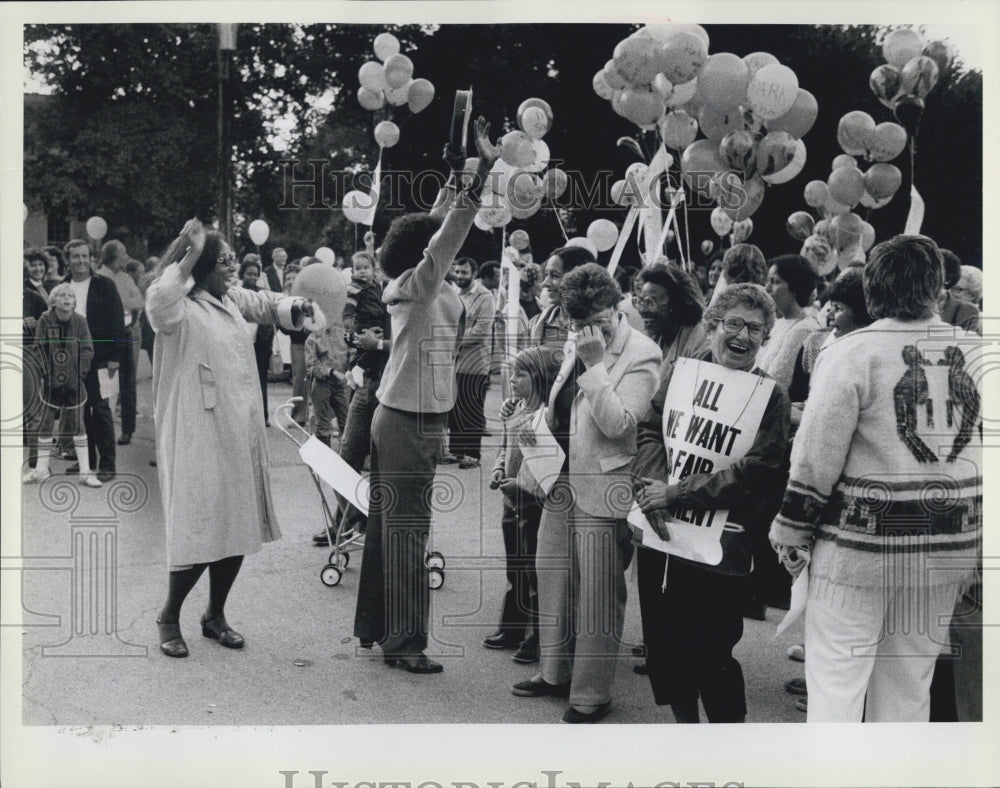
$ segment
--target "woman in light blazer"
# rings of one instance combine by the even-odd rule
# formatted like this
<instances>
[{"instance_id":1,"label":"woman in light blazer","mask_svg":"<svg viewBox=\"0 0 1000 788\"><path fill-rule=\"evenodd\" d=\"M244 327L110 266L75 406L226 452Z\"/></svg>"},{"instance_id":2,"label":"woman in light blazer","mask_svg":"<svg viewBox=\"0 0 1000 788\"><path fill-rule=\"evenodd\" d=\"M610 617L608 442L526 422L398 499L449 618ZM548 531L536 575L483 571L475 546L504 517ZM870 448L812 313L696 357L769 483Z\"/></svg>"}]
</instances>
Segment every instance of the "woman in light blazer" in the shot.
<instances>
[{"instance_id":1,"label":"woman in light blazer","mask_svg":"<svg viewBox=\"0 0 1000 788\"><path fill-rule=\"evenodd\" d=\"M652 340L630 327L616 307L622 297L618 285L603 267L593 263L577 267L561 280L561 302L570 317L572 332L562 370L563 383L551 401L549 416L554 435L567 455L558 479L546 499L538 539L537 560L541 670L533 679L514 685L513 694L524 697L552 695L569 698L570 706L562 720L568 723L594 723L609 713L613 680L621 640L627 592L623 574L632 550L626 517L633 500L631 469L636 452L637 424L648 409L659 380L660 350Z\"/></svg>"}]
</instances>

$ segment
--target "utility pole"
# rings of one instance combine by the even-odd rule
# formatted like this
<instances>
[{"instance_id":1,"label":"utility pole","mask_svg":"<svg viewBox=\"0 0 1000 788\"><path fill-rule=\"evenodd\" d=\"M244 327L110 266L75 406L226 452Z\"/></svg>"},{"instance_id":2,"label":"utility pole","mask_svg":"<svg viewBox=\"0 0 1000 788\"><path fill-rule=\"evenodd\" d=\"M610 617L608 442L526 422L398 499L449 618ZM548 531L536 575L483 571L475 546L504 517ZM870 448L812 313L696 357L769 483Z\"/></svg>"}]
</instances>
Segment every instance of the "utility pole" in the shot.
<instances>
[{"instance_id":1,"label":"utility pole","mask_svg":"<svg viewBox=\"0 0 1000 788\"><path fill-rule=\"evenodd\" d=\"M231 131L232 102L230 86L233 55L236 45L237 23L219 23L218 28L218 117L217 121L220 198L219 214L220 230L224 238L232 243L232 176Z\"/></svg>"}]
</instances>

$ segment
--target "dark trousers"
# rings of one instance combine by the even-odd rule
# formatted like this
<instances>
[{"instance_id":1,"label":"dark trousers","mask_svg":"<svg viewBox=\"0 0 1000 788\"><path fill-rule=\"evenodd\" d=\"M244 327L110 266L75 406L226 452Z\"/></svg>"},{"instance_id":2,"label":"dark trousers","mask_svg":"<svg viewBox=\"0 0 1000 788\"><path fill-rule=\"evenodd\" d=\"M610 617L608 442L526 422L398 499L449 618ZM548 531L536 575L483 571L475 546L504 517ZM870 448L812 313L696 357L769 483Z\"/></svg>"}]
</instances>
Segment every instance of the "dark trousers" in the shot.
<instances>
[{"instance_id":1,"label":"dark trousers","mask_svg":"<svg viewBox=\"0 0 1000 788\"><path fill-rule=\"evenodd\" d=\"M272 352L271 347L271 343L259 344L255 343L254 348L255 358L262 397L265 421L269 423L268 397L267 388L270 360Z\"/></svg>"},{"instance_id":2,"label":"dark trousers","mask_svg":"<svg viewBox=\"0 0 1000 788\"><path fill-rule=\"evenodd\" d=\"M84 407L84 424L88 439L88 454L91 469L115 472L116 465L115 427L108 399L101 399L97 369L92 367L85 380L87 395L87 401Z\"/></svg>"},{"instance_id":3,"label":"dark trousers","mask_svg":"<svg viewBox=\"0 0 1000 788\"><path fill-rule=\"evenodd\" d=\"M457 390L455 404L448 416L448 426L450 434L449 452L457 456L467 456L479 459L481 455L481 442L485 429L484 403L489 380L489 376L484 374L475 374L455 373Z\"/></svg>"},{"instance_id":4,"label":"dark trousers","mask_svg":"<svg viewBox=\"0 0 1000 788\"><path fill-rule=\"evenodd\" d=\"M364 384L355 391L348 406L346 420L342 429L340 445L340 457L353 469L360 472L371 448L372 424L378 402L375 396L380 380L366 380ZM342 513L341 520L343 529L352 527L361 532L365 531L367 518L341 496L336 496Z\"/></svg>"},{"instance_id":5,"label":"dark trousers","mask_svg":"<svg viewBox=\"0 0 1000 788\"><path fill-rule=\"evenodd\" d=\"M119 380L119 400L121 407L122 434L130 434L135 433L137 409L137 358L134 343L140 342L139 330L138 324L134 322L126 330L126 335L129 341L125 352L121 354L121 359L118 372Z\"/></svg>"},{"instance_id":6,"label":"dark trousers","mask_svg":"<svg viewBox=\"0 0 1000 788\"><path fill-rule=\"evenodd\" d=\"M712 572L670 557L666 589L662 589L666 557L664 553L641 547L638 551L638 590L649 678L656 703L691 711L696 715L699 696L710 722L743 722L746 714L745 685L740 663L731 655L743 633L741 602L746 586L746 578Z\"/></svg>"},{"instance_id":7,"label":"dark trousers","mask_svg":"<svg viewBox=\"0 0 1000 788\"><path fill-rule=\"evenodd\" d=\"M507 588L502 604L499 631L511 638L538 639L538 594L535 564L539 526L543 509L538 503L521 503L516 509L505 505L501 521L501 528L505 547Z\"/></svg>"},{"instance_id":8,"label":"dark trousers","mask_svg":"<svg viewBox=\"0 0 1000 788\"><path fill-rule=\"evenodd\" d=\"M370 490L370 503L355 619L354 634L363 641L379 642L385 655L415 655L425 651L428 641L429 591L423 555L430 528L432 488L446 415L413 413L392 409L380 404L375 411L372 426Z\"/></svg>"}]
</instances>

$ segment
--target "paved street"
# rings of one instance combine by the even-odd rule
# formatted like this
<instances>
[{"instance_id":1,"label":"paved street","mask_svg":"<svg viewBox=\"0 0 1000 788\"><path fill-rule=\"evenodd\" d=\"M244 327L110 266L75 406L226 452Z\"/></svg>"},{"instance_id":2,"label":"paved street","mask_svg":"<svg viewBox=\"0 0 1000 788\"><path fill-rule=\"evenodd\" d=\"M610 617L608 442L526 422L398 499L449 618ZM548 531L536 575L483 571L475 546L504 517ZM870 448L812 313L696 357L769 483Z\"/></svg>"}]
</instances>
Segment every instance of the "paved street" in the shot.
<instances>
[{"instance_id":1,"label":"paved street","mask_svg":"<svg viewBox=\"0 0 1000 788\"><path fill-rule=\"evenodd\" d=\"M119 448L119 482L92 491L61 475L68 462L53 460L54 477L41 486L24 486L23 554L30 569L23 572L23 722L28 725L300 725L352 723L558 723L565 707L564 700L516 698L509 693L512 683L532 677L535 667L513 664L510 652L483 649L481 639L494 631L504 584L499 495L486 487L494 451L486 448L484 468L469 471L442 465L438 479L443 488L433 526L432 547L446 556L445 585L432 593L432 645L427 651L446 665L442 675L416 676L383 665L379 652L360 651L351 635L361 555L356 552L340 586L322 586L319 575L328 551L314 547L310 536L322 528L322 514L315 488L292 443L276 428L269 429L273 494L284 537L246 560L227 607L227 618L248 640L243 651L230 651L200 636L198 622L207 600L207 577L203 578L186 603L181 622L192 655L182 661L160 655L155 620L165 594L164 529L156 472L148 463L154 455L148 360L144 356L139 374L139 421L132 445ZM802 665L788 661L785 648L801 639L801 621L776 641L772 639L782 611L770 611L766 622L748 621L737 654L745 671L750 722L804 722L782 685L787 678L802 675ZM636 661L623 647L608 724L673 722L669 710L655 706L647 679L631 672ZM629 604L624 636L628 644L639 640L640 626L634 569L629 571ZM271 409L291 395L288 384L270 385ZM486 411L496 413L499 395L492 385ZM92 602L104 599L109 590L110 613Z\"/></svg>"}]
</instances>

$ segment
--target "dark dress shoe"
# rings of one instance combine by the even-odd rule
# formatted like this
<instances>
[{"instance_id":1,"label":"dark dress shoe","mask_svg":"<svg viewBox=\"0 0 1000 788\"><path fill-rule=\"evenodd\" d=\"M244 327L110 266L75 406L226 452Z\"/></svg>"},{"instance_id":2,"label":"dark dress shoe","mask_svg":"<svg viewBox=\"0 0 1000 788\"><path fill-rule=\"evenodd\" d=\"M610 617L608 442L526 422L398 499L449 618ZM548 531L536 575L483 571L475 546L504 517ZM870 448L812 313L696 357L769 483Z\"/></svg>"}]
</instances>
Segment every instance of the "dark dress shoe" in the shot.
<instances>
[{"instance_id":1,"label":"dark dress shoe","mask_svg":"<svg viewBox=\"0 0 1000 788\"><path fill-rule=\"evenodd\" d=\"M207 619L203 617L201 621L203 636L216 640L222 645L228 648L235 649L240 649L245 645L245 641L242 635L237 632L230 627L223 616L219 616L213 619Z\"/></svg>"},{"instance_id":2,"label":"dark dress shoe","mask_svg":"<svg viewBox=\"0 0 1000 788\"><path fill-rule=\"evenodd\" d=\"M512 688L512 694L519 697L543 697L548 696L565 698L569 696L571 682L567 682L555 685L547 682L542 679L533 679L514 684Z\"/></svg>"},{"instance_id":3,"label":"dark dress shoe","mask_svg":"<svg viewBox=\"0 0 1000 788\"><path fill-rule=\"evenodd\" d=\"M648 675L649 673L648 665L644 662L634 665L632 669L635 674L640 675Z\"/></svg>"},{"instance_id":4,"label":"dark dress shoe","mask_svg":"<svg viewBox=\"0 0 1000 788\"><path fill-rule=\"evenodd\" d=\"M517 638L502 632L498 632L483 639L483 646L492 649L509 649L516 648L519 644Z\"/></svg>"},{"instance_id":5,"label":"dark dress shoe","mask_svg":"<svg viewBox=\"0 0 1000 788\"><path fill-rule=\"evenodd\" d=\"M562 718L562 722L572 724L583 724L594 723L606 716L610 712L611 706L610 700L599 706L593 712L582 712L572 707L569 708Z\"/></svg>"},{"instance_id":6,"label":"dark dress shoe","mask_svg":"<svg viewBox=\"0 0 1000 788\"><path fill-rule=\"evenodd\" d=\"M645 644L641 643L636 645L631 648L631 652L632 656L642 658L646 656Z\"/></svg>"},{"instance_id":7,"label":"dark dress shoe","mask_svg":"<svg viewBox=\"0 0 1000 788\"><path fill-rule=\"evenodd\" d=\"M180 658L187 657L189 653L187 646L181 634L179 626L179 622L162 622L158 618L156 622L158 627L160 642L160 649L163 654L170 657Z\"/></svg>"},{"instance_id":8,"label":"dark dress shoe","mask_svg":"<svg viewBox=\"0 0 1000 788\"><path fill-rule=\"evenodd\" d=\"M443 665L428 658L424 653L418 655L398 656L385 656L384 661L386 665L403 667L409 672L417 674L426 674L439 673L443 671Z\"/></svg>"},{"instance_id":9,"label":"dark dress shoe","mask_svg":"<svg viewBox=\"0 0 1000 788\"><path fill-rule=\"evenodd\" d=\"M74 463L66 468L65 473L68 474L75 474L79 473L79 463Z\"/></svg>"},{"instance_id":10,"label":"dark dress shoe","mask_svg":"<svg viewBox=\"0 0 1000 788\"><path fill-rule=\"evenodd\" d=\"M97 474L98 480L103 483L106 483L114 479L116 475L116 471L112 470L99 470Z\"/></svg>"},{"instance_id":11,"label":"dark dress shoe","mask_svg":"<svg viewBox=\"0 0 1000 788\"><path fill-rule=\"evenodd\" d=\"M117 441L117 445L123 446L131 444L131 433L122 433L122 434Z\"/></svg>"},{"instance_id":12,"label":"dark dress shoe","mask_svg":"<svg viewBox=\"0 0 1000 788\"><path fill-rule=\"evenodd\" d=\"M797 695L807 695L807 687L805 678L794 678L785 682L784 685L785 691Z\"/></svg>"},{"instance_id":13,"label":"dark dress shoe","mask_svg":"<svg viewBox=\"0 0 1000 788\"><path fill-rule=\"evenodd\" d=\"M314 534L312 538L313 543L318 546L325 547L336 543L336 536L335 531L328 529L324 531Z\"/></svg>"},{"instance_id":14,"label":"dark dress shoe","mask_svg":"<svg viewBox=\"0 0 1000 788\"><path fill-rule=\"evenodd\" d=\"M523 640L512 657L513 661L520 664L533 664L539 662L539 653L537 641L533 640Z\"/></svg>"},{"instance_id":15,"label":"dark dress shoe","mask_svg":"<svg viewBox=\"0 0 1000 788\"><path fill-rule=\"evenodd\" d=\"M153 459L149 461L149 465L152 467L158 467L157 462L157 460Z\"/></svg>"},{"instance_id":16,"label":"dark dress shoe","mask_svg":"<svg viewBox=\"0 0 1000 788\"><path fill-rule=\"evenodd\" d=\"M743 617L761 621L766 621L767 603L754 599L750 599L745 602L743 606Z\"/></svg>"}]
</instances>

